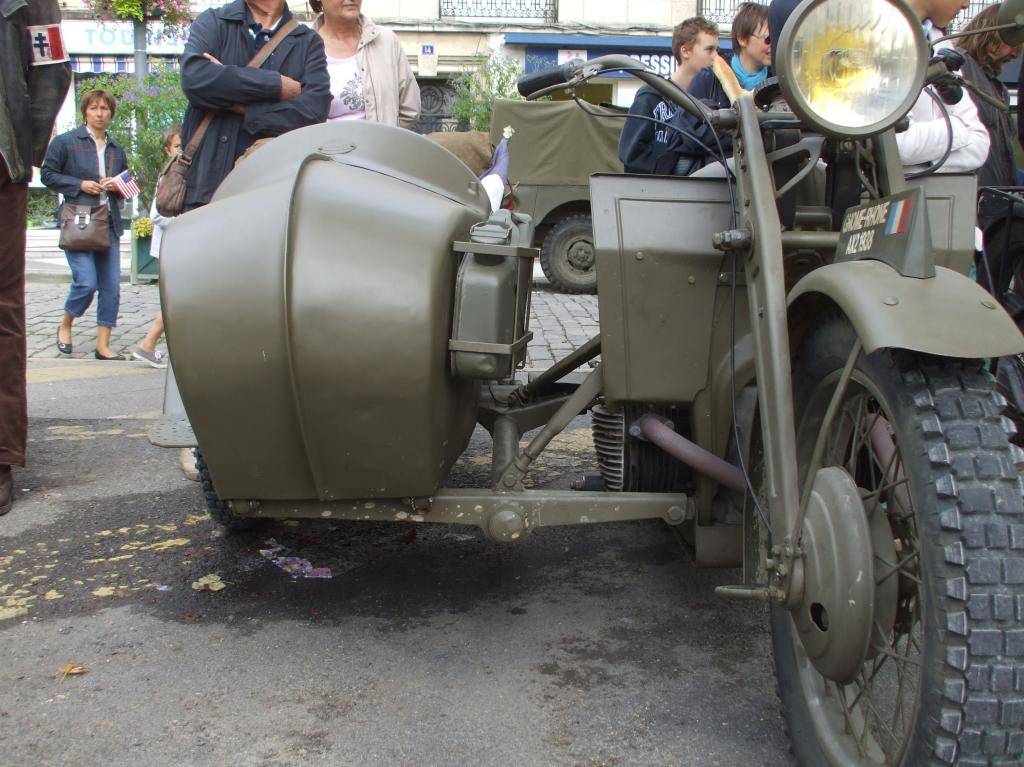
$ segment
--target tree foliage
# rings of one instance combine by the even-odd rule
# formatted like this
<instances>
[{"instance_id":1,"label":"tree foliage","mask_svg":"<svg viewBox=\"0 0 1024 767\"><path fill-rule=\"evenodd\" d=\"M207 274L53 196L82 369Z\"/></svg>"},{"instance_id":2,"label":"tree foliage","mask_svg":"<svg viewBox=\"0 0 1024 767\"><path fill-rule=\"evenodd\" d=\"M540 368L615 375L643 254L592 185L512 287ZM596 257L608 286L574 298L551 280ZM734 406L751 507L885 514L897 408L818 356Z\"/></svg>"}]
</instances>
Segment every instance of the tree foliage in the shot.
<instances>
[{"instance_id":1,"label":"tree foliage","mask_svg":"<svg viewBox=\"0 0 1024 767\"><path fill-rule=\"evenodd\" d=\"M516 88L517 81L523 73L522 65L517 61L499 53L494 53L477 67L463 71L450 82L454 92L451 110L453 116L458 122L461 129L489 131L494 99L522 99Z\"/></svg>"},{"instance_id":2,"label":"tree foliage","mask_svg":"<svg viewBox=\"0 0 1024 767\"><path fill-rule=\"evenodd\" d=\"M192 21L189 0L85 0L86 7L95 19L102 21L132 20L136 21L159 20L163 22L165 31L183 31Z\"/></svg>"},{"instance_id":3,"label":"tree foliage","mask_svg":"<svg viewBox=\"0 0 1024 767\"><path fill-rule=\"evenodd\" d=\"M84 80L79 87L83 91L93 88L101 88L112 92L117 100L117 110L108 132L126 151L129 167L141 190L141 211L148 212L158 176L167 159L162 147L164 131L172 125L181 123L188 102L181 88L179 75L168 68L155 69L140 85L130 76L106 74Z\"/></svg>"}]
</instances>

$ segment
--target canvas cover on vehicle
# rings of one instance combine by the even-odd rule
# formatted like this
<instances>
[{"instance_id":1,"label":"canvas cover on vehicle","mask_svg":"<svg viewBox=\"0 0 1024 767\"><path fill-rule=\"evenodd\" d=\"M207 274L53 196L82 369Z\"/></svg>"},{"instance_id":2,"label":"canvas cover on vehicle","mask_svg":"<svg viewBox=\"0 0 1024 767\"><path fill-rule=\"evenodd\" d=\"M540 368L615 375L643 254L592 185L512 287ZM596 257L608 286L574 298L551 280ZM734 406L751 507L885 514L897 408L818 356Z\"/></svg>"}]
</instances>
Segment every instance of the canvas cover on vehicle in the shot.
<instances>
[{"instance_id":1,"label":"canvas cover on vehicle","mask_svg":"<svg viewBox=\"0 0 1024 767\"><path fill-rule=\"evenodd\" d=\"M491 142L496 145L501 141L504 129L509 125L516 131L509 143L510 155L509 181L522 184L569 185L587 186L591 175L597 173L620 173L624 171L617 155L618 142L624 120L621 116L600 118L588 115L572 101L531 102L508 100L495 100L491 126ZM588 104L588 109L607 115L621 115L619 111Z\"/></svg>"}]
</instances>

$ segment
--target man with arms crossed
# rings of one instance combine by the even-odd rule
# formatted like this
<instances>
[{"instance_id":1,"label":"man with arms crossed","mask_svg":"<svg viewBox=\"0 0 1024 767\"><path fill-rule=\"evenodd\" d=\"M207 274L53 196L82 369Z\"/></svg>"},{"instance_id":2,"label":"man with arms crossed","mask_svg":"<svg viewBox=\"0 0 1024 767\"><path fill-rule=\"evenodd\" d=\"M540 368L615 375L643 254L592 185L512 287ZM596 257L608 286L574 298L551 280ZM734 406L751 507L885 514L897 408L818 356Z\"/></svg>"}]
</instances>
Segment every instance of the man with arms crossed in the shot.
<instances>
[{"instance_id":1,"label":"man with arms crossed","mask_svg":"<svg viewBox=\"0 0 1024 767\"><path fill-rule=\"evenodd\" d=\"M206 112L216 112L190 169L185 200L185 211L205 205L241 155L260 138L274 137L299 127L325 122L331 100L330 83L322 38L312 29L301 24L291 31L260 69L245 66L292 16L284 0L236 0L223 7L205 10L192 24L181 62L182 87L189 101L183 124L181 142L186 146Z\"/></svg>"}]
</instances>

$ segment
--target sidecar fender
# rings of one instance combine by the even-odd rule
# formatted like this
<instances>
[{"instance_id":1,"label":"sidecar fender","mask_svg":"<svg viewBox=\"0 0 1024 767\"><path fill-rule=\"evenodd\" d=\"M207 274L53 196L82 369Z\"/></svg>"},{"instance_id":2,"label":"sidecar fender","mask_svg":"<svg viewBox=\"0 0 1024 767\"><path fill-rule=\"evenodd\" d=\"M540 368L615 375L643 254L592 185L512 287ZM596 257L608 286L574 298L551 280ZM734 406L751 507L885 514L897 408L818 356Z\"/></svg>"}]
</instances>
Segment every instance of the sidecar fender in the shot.
<instances>
[{"instance_id":1,"label":"sidecar fender","mask_svg":"<svg viewBox=\"0 0 1024 767\"><path fill-rule=\"evenodd\" d=\"M879 261L860 260L832 264L816 269L801 279L790 292L788 301L792 325L811 326L824 297L838 306L854 327L867 353L883 348L901 348L935 355L960 358L978 358L997 357L1024 352L1024 336L1003 308L979 285L958 272L937 265L935 277L922 279L904 277L891 267Z\"/></svg>"}]
</instances>

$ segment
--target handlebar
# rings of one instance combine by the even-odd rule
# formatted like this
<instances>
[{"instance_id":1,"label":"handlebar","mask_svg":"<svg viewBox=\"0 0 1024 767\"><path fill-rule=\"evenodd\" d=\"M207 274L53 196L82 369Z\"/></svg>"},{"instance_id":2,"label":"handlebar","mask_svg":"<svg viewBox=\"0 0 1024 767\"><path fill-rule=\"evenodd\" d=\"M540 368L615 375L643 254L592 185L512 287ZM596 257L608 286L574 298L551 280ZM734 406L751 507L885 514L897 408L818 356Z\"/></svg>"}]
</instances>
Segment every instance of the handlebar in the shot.
<instances>
[{"instance_id":1,"label":"handlebar","mask_svg":"<svg viewBox=\"0 0 1024 767\"><path fill-rule=\"evenodd\" d=\"M517 83L518 91L529 101L566 87L572 87L594 76L606 71L627 71L658 92L662 97L698 118L710 122L717 131L730 131L738 126L737 112L732 108L712 110L671 81L657 74L635 59L624 55L612 54L585 61L575 60L561 66L524 76ZM794 115L788 112L758 112L758 122L782 121L787 124L794 122Z\"/></svg>"},{"instance_id":2,"label":"handlebar","mask_svg":"<svg viewBox=\"0 0 1024 767\"><path fill-rule=\"evenodd\" d=\"M577 72L584 66L585 62L581 59L573 59L566 64L525 75L518 80L517 87L519 94L526 98L539 91L567 84L575 78Z\"/></svg>"},{"instance_id":3,"label":"handlebar","mask_svg":"<svg viewBox=\"0 0 1024 767\"><path fill-rule=\"evenodd\" d=\"M656 90L661 96L702 120L710 120L718 130L728 130L736 126L736 116L732 110L711 110L674 83L653 72L638 61L625 55L614 54L596 58L588 61L575 60L561 66L524 76L517 83L518 92L530 101L566 86L573 86L604 71L625 70Z\"/></svg>"},{"instance_id":4,"label":"handlebar","mask_svg":"<svg viewBox=\"0 0 1024 767\"><path fill-rule=\"evenodd\" d=\"M955 104L962 98L962 89L966 88L976 97L994 108L1004 112L1009 112L1009 108L1004 102L983 92L958 72L964 62L963 55L952 49L945 48L936 51L926 70L924 82L926 86L931 85L936 88L946 103Z\"/></svg>"}]
</instances>

